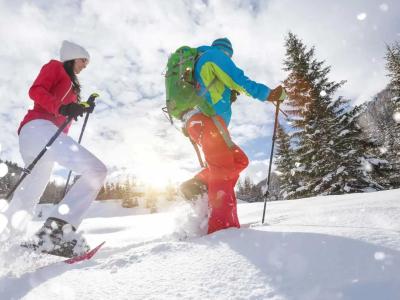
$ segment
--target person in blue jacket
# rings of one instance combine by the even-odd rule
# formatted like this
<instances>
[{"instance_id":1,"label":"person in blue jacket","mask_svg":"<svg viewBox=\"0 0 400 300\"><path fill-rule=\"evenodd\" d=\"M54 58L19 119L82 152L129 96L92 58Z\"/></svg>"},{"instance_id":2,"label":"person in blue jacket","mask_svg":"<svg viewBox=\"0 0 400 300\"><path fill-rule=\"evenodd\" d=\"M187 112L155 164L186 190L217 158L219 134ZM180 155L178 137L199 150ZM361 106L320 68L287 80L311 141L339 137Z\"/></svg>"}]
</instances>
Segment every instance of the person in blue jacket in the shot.
<instances>
[{"instance_id":1,"label":"person in blue jacket","mask_svg":"<svg viewBox=\"0 0 400 300\"><path fill-rule=\"evenodd\" d=\"M264 84L258 83L249 79L240 68L238 68L232 60L233 50L232 45L228 38L221 38L214 40L211 46L202 46L198 48L199 56L193 73L199 89L199 95L203 95L208 103L214 108L215 115L211 117L207 116L197 109L187 112L183 117L186 131L191 139L201 147L208 166L193 178L181 184L181 191L186 198L191 199L208 190L208 200L210 211L208 225L208 234L229 227L241 227L238 218L234 188L239 177L240 172L246 168L249 162L247 156L237 145L233 143L227 128L230 122L232 112L231 107L238 93L242 93L261 101L281 101L287 96L281 85L272 90Z\"/></svg>"}]
</instances>

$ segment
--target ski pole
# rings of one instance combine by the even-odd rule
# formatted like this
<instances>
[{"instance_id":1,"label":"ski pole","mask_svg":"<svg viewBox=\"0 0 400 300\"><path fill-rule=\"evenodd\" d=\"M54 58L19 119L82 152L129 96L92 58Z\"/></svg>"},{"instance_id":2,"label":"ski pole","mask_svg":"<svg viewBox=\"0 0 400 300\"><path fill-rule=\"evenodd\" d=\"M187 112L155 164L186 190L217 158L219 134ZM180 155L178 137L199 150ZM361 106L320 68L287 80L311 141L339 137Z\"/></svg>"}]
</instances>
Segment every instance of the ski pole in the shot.
<instances>
[{"instance_id":1,"label":"ski pole","mask_svg":"<svg viewBox=\"0 0 400 300\"><path fill-rule=\"evenodd\" d=\"M267 189L264 195L264 204L262 220L262 224L264 223L266 208L267 199L269 195L270 183L271 172L274 149L274 147L276 138L276 134L278 119L279 110L280 102L282 101L277 101L275 113L275 117L273 134L272 141L270 157L268 174L267 181Z\"/></svg>"},{"instance_id":2,"label":"ski pole","mask_svg":"<svg viewBox=\"0 0 400 300\"><path fill-rule=\"evenodd\" d=\"M72 120L72 118L67 118L67 120L63 123L41 151L28 167L23 169L23 173L19 180L18 181L14 186L8 193L5 198L7 201L25 178L26 176L30 174L37 163L51 146L61 133L69 124Z\"/></svg>"},{"instance_id":3,"label":"ski pole","mask_svg":"<svg viewBox=\"0 0 400 300\"><path fill-rule=\"evenodd\" d=\"M79 145L81 143L83 135L84 132L91 112L89 111L87 111L82 128L80 134L78 141ZM92 93L87 101L87 104L92 105L93 105L96 98L96 97L100 96L96 93ZM63 198L66 195L72 171L70 170L68 175L66 183L63 194Z\"/></svg>"}]
</instances>

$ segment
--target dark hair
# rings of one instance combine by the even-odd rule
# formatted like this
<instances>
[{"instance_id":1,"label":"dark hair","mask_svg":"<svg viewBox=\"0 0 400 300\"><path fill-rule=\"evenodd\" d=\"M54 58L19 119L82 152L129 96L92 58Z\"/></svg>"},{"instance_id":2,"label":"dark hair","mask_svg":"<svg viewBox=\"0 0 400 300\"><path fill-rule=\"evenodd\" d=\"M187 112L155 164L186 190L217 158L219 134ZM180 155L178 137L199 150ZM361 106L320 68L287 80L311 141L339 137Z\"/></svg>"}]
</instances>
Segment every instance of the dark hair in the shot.
<instances>
[{"instance_id":1,"label":"dark hair","mask_svg":"<svg viewBox=\"0 0 400 300\"><path fill-rule=\"evenodd\" d=\"M74 68L74 66L75 60L67 60L69 61L65 61L63 64L65 70L69 76L73 84L73 90L77 96L78 100L79 102L81 98L80 97L81 87L78 79L76 75L73 70Z\"/></svg>"}]
</instances>

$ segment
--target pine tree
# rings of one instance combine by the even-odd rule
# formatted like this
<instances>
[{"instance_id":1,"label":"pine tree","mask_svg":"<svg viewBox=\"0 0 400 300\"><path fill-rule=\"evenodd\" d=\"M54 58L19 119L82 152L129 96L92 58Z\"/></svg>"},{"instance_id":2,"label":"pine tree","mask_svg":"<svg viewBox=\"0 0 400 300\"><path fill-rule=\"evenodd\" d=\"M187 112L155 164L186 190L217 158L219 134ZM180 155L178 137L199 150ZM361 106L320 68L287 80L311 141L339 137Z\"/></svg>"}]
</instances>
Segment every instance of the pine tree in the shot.
<instances>
[{"instance_id":1,"label":"pine tree","mask_svg":"<svg viewBox=\"0 0 400 300\"><path fill-rule=\"evenodd\" d=\"M4 161L0 160L0 163L4 163L7 167L8 171L4 176L0 178L0 196L5 196L8 192L16 183L20 177L22 172L22 168L17 165L17 164L10 161Z\"/></svg>"},{"instance_id":2,"label":"pine tree","mask_svg":"<svg viewBox=\"0 0 400 300\"><path fill-rule=\"evenodd\" d=\"M243 194L248 196L251 197L252 183L250 177L246 176L244 180L243 189Z\"/></svg>"},{"instance_id":3,"label":"pine tree","mask_svg":"<svg viewBox=\"0 0 400 300\"><path fill-rule=\"evenodd\" d=\"M361 132L357 126L348 100L341 98L335 98L334 94L346 81L337 82L329 81L328 76L331 67L325 67L324 62L315 60L315 48L307 50L305 45L294 34L290 33L285 43L287 48L285 63L285 70L290 72L284 83L289 95L288 112L291 116L291 123L294 129L293 135L294 153L293 159L295 167L291 171L297 178L298 187L291 196L296 198L324 194L336 194L348 192L362 191L369 187L380 189L378 185L370 178L370 174L363 174L361 166L363 162Z\"/></svg>"},{"instance_id":4,"label":"pine tree","mask_svg":"<svg viewBox=\"0 0 400 300\"><path fill-rule=\"evenodd\" d=\"M240 179L237 181L236 188L237 193L239 196L243 194L243 184L241 179Z\"/></svg>"},{"instance_id":5,"label":"pine tree","mask_svg":"<svg viewBox=\"0 0 400 300\"><path fill-rule=\"evenodd\" d=\"M105 186L103 185L100 190L96 198L96 200L103 200L107 199L105 197Z\"/></svg>"},{"instance_id":6,"label":"pine tree","mask_svg":"<svg viewBox=\"0 0 400 300\"><path fill-rule=\"evenodd\" d=\"M388 76L390 77L390 86L392 90L396 92L396 97L400 97L400 44L397 42L392 46L387 45L386 62L387 60L386 67L389 72ZM400 98L396 98L397 102L400 102Z\"/></svg>"},{"instance_id":7,"label":"pine tree","mask_svg":"<svg viewBox=\"0 0 400 300\"><path fill-rule=\"evenodd\" d=\"M293 176L292 170L294 167L293 155L294 155L292 148L290 144L290 138L280 123L277 126L276 146L275 157L276 171L278 175L280 186L279 199L291 199L294 193L298 187L297 181L295 176Z\"/></svg>"},{"instance_id":8,"label":"pine tree","mask_svg":"<svg viewBox=\"0 0 400 300\"><path fill-rule=\"evenodd\" d=\"M242 200L250 202L261 201L262 195L261 187L257 185L254 184L249 176L245 176L244 180L239 180L237 193L237 197Z\"/></svg>"},{"instance_id":9,"label":"pine tree","mask_svg":"<svg viewBox=\"0 0 400 300\"><path fill-rule=\"evenodd\" d=\"M384 135L386 143L382 146L387 152L387 157L389 162L392 167L392 172L390 172L390 186L396 188L400 187L400 44L397 42L392 46L387 45L386 60L386 67L390 80L389 89L391 93L391 101L387 101L386 107L388 111L387 114L391 115L391 119L382 119L382 124L381 128L384 128L383 137Z\"/></svg>"},{"instance_id":10,"label":"pine tree","mask_svg":"<svg viewBox=\"0 0 400 300\"><path fill-rule=\"evenodd\" d=\"M380 190L384 188L383 182L384 178L379 178L378 171L383 170L382 165L387 166L387 161L381 158L380 152L367 141L364 136L361 128L358 123L358 120L361 110L360 106L349 108L349 100L340 98L331 105L336 113L336 117L333 135L335 137L334 142L336 152L339 156L338 165L336 166L335 181L326 191L330 194L338 194L358 192L363 192L373 190Z\"/></svg>"},{"instance_id":11,"label":"pine tree","mask_svg":"<svg viewBox=\"0 0 400 300\"><path fill-rule=\"evenodd\" d=\"M292 125L295 130L293 134L295 149L295 167L292 172L297 175L299 186L293 195L295 198L302 197L306 197L324 193L323 185L330 183L332 172L336 162L333 156L335 152L332 146L331 137L332 136L331 127L333 123L334 116L329 106L333 95L339 87L343 85L344 81L338 83L329 81L327 76L330 71L330 67L323 67L323 62L320 62L315 59L314 48L307 50L304 44L293 34L290 32L286 42L287 53L286 51L285 70L290 72L284 83L289 95L289 100L287 104L290 108L287 112L292 116Z\"/></svg>"}]
</instances>

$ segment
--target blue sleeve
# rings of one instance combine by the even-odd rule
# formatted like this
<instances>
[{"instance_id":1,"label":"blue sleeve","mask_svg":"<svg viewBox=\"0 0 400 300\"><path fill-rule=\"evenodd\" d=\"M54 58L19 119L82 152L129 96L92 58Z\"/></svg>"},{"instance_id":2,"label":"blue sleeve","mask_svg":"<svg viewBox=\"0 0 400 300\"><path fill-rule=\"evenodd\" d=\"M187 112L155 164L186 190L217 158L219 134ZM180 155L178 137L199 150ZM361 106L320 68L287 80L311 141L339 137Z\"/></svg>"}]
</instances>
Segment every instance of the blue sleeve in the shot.
<instances>
[{"instance_id":1,"label":"blue sleeve","mask_svg":"<svg viewBox=\"0 0 400 300\"><path fill-rule=\"evenodd\" d=\"M266 99L270 92L270 88L263 84L255 82L248 78L240 68L238 68L230 58L219 50L208 50L199 60L199 64L214 63L217 67L215 73L219 80L220 80L230 89L238 90L240 92L245 92L252 97L262 101L266 100Z\"/></svg>"}]
</instances>

